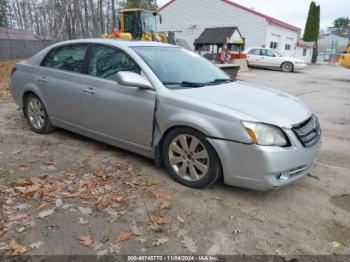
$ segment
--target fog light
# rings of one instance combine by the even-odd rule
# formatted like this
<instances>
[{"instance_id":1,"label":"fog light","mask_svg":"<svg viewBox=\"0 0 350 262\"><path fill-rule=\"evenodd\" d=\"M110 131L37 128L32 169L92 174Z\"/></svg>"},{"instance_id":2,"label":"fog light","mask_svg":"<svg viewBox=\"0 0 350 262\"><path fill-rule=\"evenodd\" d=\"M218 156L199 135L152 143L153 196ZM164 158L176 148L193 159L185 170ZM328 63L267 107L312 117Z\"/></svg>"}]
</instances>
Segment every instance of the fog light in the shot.
<instances>
[{"instance_id":1,"label":"fog light","mask_svg":"<svg viewBox=\"0 0 350 262\"><path fill-rule=\"evenodd\" d=\"M277 178L279 179L288 180L290 176L288 171L284 171L286 172L282 172Z\"/></svg>"}]
</instances>

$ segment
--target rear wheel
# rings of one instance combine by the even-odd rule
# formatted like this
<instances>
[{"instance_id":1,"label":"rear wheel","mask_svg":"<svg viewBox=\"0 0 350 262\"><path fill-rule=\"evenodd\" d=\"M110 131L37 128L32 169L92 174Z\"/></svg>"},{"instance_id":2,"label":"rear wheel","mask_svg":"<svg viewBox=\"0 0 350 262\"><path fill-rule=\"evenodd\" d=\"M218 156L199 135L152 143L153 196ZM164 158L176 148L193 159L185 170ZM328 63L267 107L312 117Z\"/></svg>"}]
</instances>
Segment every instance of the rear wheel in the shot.
<instances>
[{"instance_id":1,"label":"rear wheel","mask_svg":"<svg viewBox=\"0 0 350 262\"><path fill-rule=\"evenodd\" d=\"M177 128L169 132L164 139L162 152L165 166L169 174L178 182L189 187L196 188L201 188L212 185L220 176L221 172L221 168L219 160L215 151L209 143L201 133L195 130L188 128Z\"/></svg>"},{"instance_id":2,"label":"rear wheel","mask_svg":"<svg viewBox=\"0 0 350 262\"><path fill-rule=\"evenodd\" d=\"M293 64L290 62L284 62L281 66L282 71L285 72L293 72L294 68Z\"/></svg>"},{"instance_id":3,"label":"rear wheel","mask_svg":"<svg viewBox=\"0 0 350 262\"><path fill-rule=\"evenodd\" d=\"M52 125L50 121L49 117L43 104L39 98L35 95L34 94L30 94L25 100L24 111L25 109L25 114L28 120L29 125L30 125L32 130L37 133L42 134L50 133L51 132L55 129Z\"/></svg>"}]
</instances>

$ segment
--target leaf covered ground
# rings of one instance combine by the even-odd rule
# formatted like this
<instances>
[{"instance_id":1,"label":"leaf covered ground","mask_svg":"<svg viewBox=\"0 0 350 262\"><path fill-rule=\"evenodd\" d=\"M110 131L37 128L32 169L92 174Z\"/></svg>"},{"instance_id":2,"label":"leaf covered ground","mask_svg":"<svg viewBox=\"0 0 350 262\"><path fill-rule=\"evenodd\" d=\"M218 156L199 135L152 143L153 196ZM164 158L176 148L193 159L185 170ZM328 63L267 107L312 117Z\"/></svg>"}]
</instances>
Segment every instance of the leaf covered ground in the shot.
<instances>
[{"instance_id":1,"label":"leaf covered ground","mask_svg":"<svg viewBox=\"0 0 350 262\"><path fill-rule=\"evenodd\" d=\"M0 101L4 102L8 102L12 100L9 89L8 84L8 82L11 70L16 63L20 61L18 60L13 60L9 61L6 61L0 62Z\"/></svg>"}]
</instances>

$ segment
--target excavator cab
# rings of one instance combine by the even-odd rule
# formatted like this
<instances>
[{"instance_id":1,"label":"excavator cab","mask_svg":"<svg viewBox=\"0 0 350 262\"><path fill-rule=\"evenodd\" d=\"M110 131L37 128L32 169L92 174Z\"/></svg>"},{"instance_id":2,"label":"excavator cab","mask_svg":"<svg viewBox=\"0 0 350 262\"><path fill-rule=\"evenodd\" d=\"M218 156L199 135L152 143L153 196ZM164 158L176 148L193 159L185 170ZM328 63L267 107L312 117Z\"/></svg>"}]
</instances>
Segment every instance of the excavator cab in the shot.
<instances>
[{"instance_id":1,"label":"excavator cab","mask_svg":"<svg viewBox=\"0 0 350 262\"><path fill-rule=\"evenodd\" d=\"M135 8L137 9L122 9L119 11L118 24L118 28L113 29L113 33L108 33L101 36L104 38L114 38L130 40L157 41L167 43L169 42L169 38L165 33L156 31L157 20L158 18L161 25L162 21L161 15L154 11ZM170 36L174 38L172 33Z\"/></svg>"},{"instance_id":2,"label":"excavator cab","mask_svg":"<svg viewBox=\"0 0 350 262\"><path fill-rule=\"evenodd\" d=\"M157 13L146 10L140 9L125 9L120 11L121 25L121 31L125 33L129 33L132 35L132 39L141 39L144 37L144 33L148 33L152 34L156 32L156 23Z\"/></svg>"}]
</instances>

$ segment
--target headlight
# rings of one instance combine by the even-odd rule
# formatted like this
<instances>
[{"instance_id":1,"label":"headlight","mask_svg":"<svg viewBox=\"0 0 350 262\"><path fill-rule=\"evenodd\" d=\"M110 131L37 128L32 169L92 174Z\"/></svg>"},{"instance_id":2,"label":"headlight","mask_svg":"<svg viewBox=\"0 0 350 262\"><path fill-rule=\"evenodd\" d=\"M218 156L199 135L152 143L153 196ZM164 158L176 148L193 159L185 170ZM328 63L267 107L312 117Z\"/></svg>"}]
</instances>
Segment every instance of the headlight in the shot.
<instances>
[{"instance_id":1,"label":"headlight","mask_svg":"<svg viewBox=\"0 0 350 262\"><path fill-rule=\"evenodd\" d=\"M250 122L246 121L242 121L242 124L251 138L255 144L267 146L285 146L289 144L288 140L285 135L281 129L275 126L261 123Z\"/></svg>"}]
</instances>

